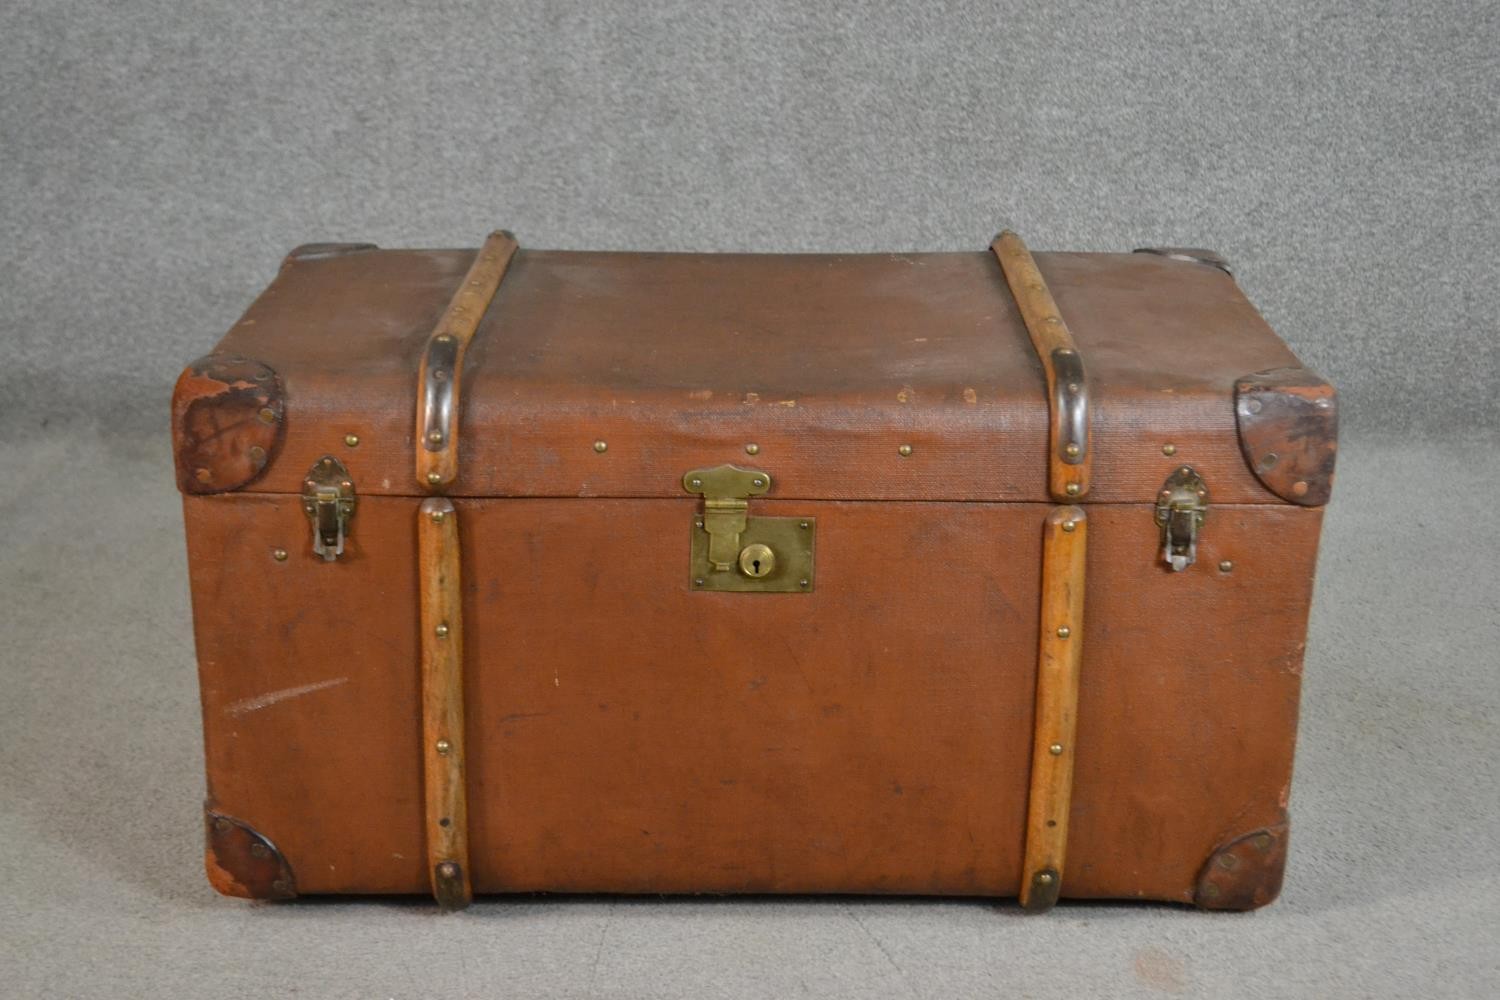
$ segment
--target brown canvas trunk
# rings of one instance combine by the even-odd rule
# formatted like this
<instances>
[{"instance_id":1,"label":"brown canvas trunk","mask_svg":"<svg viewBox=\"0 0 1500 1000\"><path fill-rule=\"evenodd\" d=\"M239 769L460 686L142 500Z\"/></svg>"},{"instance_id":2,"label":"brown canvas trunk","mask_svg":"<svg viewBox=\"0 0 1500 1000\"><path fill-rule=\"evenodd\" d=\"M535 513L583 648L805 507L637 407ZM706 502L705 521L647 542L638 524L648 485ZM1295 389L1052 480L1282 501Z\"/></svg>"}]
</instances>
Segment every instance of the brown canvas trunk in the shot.
<instances>
[{"instance_id":1,"label":"brown canvas trunk","mask_svg":"<svg viewBox=\"0 0 1500 1000\"><path fill-rule=\"evenodd\" d=\"M483 251L386 251L356 244L302 247L214 351L184 372L174 400L174 438L184 505L205 725L209 878L221 892L258 898L320 893L433 893L452 906L472 892L885 893L1156 899L1241 909L1269 902L1280 886L1302 657L1320 523L1332 473L1333 392L1290 354L1211 255L1200 252L1035 255L995 253L771 256L515 251L498 237ZM1055 329L1069 335L1082 371L1041 349ZM348 519L336 559L314 552L320 516L332 555L340 504ZM433 341L456 333L467 349L448 356Z\"/></svg>"}]
</instances>

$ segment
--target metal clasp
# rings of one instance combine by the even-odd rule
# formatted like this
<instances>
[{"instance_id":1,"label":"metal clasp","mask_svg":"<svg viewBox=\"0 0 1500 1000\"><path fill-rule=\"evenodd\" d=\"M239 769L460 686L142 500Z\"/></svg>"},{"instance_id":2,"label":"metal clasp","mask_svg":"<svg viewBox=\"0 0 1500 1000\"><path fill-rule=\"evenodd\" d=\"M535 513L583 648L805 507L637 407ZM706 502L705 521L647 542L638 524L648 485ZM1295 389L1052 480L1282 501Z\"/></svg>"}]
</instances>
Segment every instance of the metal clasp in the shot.
<instances>
[{"instance_id":1,"label":"metal clasp","mask_svg":"<svg viewBox=\"0 0 1500 1000\"><path fill-rule=\"evenodd\" d=\"M813 585L815 518L749 517L749 498L769 492L772 478L765 472L724 465L715 468L694 470L682 476L685 490L703 497L703 513L695 518L690 555L691 584L694 590L769 593L811 592Z\"/></svg>"},{"instance_id":2,"label":"metal clasp","mask_svg":"<svg viewBox=\"0 0 1500 1000\"><path fill-rule=\"evenodd\" d=\"M683 478L684 487L688 492L704 495L703 527L709 537L707 558L715 572L726 572L732 569L740 555L740 538L747 525L749 496L766 494L770 487L770 476L764 472L743 469L730 465L723 465L715 468L690 471Z\"/></svg>"},{"instance_id":3,"label":"metal clasp","mask_svg":"<svg viewBox=\"0 0 1500 1000\"><path fill-rule=\"evenodd\" d=\"M313 552L330 562L342 555L356 503L353 481L346 467L336 457L326 455L313 465L306 476L302 495L304 511L312 522L313 532Z\"/></svg>"},{"instance_id":4,"label":"metal clasp","mask_svg":"<svg viewBox=\"0 0 1500 1000\"><path fill-rule=\"evenodd\" d=\"M1155 522L1161 530L1163 560L1175 573L1184 570L1196 561L1198 535L1205 518L1209 502L1208 491L1204 481L1190 466L1181 466L1168 476L1158 496L1155 508Z\"/></svg>"}]
</instances>

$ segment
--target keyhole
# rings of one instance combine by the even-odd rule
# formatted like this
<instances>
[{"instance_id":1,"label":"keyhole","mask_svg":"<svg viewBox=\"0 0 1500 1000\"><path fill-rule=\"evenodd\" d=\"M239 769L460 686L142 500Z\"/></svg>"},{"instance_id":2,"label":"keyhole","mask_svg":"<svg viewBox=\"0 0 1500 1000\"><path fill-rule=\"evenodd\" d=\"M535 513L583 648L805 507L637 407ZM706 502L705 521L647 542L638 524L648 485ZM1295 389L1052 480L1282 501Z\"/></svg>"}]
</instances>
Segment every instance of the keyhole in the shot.
<instances>
[{"instance_id":1,"label":"keyhole","mask_svg":"<svg viewBox=\"0 0 1500 1000\"><path fill-rule=\"evenodd\" d=\"M773 570L775 565L775 556L773 551L767 546L761 543L753 543L742 550L738 560L741 571L747 576L756 579L767 577Z\"/></svg>"}]
</instances>

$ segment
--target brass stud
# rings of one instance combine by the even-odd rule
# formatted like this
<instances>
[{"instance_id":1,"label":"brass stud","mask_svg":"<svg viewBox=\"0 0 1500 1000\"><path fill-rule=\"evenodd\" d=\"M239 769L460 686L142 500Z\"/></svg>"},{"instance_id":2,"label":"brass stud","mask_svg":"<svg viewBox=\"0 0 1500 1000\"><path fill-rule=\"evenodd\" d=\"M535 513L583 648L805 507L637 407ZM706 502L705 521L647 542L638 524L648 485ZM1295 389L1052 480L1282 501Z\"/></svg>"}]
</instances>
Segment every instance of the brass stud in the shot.
<instances>
[{"instance_id":1,"label":"brass stud","mask_svg":"<svg viewBox=\"0 0 1500 1000\"><path fill-rule=\"evenodd\" d=\"M270 424L275 422L277 418L276 413L271 407L264 407L259 410L258 415L259 419L264 423Z\"/></svg>"},{"instance_id":2,"label":"brass stud","mask_svg":"<svg viewBox=\"0 0 1500 1000\"><path fill-rule=\"evenodd\" d=\"M431 511L430 517L433 523L442 524L446 517L446 512L441 510Z\"/></svg>"},{"instance_id":3,"label":"brass stud","mask_svg":"<svg viewBox=\"0 0 1500 1000\"><path fill-rule=\"evenodd\" d=\"M452 862L443 862L437 866L437 872L442 878L449 879L455 878L458 873L458 868L456 864Z\"/></svg>"},{"instance_id":4,"label":"brass stud","mask_svg":"<svg viewBox=\"0 0 1500 1000\"><path fill-rule=\"evenodd\" d=\"M427 473L426 480L430 485L438 485L441 481L441 477L440 473L435 471Z\"/></svg>"},{"instance_id":5,"label":"brass stud","mask_svg":"<svg viewBox=\"0 0 1500 1000\"><path fill-rule=\"evenodd\" d=\"M435 635L439 638L446 638L449 634L449 626L445 623L441 623L435 627Z\"/></svg>"},{"instance_id":6,"label":"brass stud","mask_svg":"<svg viewBox=\"0 0 1500 1000\"><path fill-rule=\"evenodd\" d=\"M898 454L903 457L909 457L913 452L913 447L909 444L903 444L898 447Z\"/></svg>"},{"instance_id":7,"label":"brass stud","mask_svg":"<svg viewBox=\"0 0 1500 1000\"><path fill-rule=\"evenodd\" d=\"M1202 893L1206 898L1217 898L1220 894L1220 887L1215 883L1210 882L1203 886Z\"/></svg>"},{"instance_id":8,"label":"brass stud","mask_svg":"<svg viewBox=\"0 0 1500 1000\"><path fill-rule=\"evenodd\" d=\"M1069 520L1062 522L1061 527L1064 532L1071 533L1076 530L1077 522L1074 520Z\"/></svg>"},{"instance_id":9,"label":"brass stud","mask_svg":"<svg viewBox=\"0 0 1500 1000\"><path fill-rule=\"evenodd\" d=\"M695 488L702 487L702 480L698 478L695 478L690 481L690 485Z\"/></svg>"},{"instance_id":10,"label":"brass stud","mask_svg":"<svg viewBox=\"0 0 1500 1000\"><path fill-rule=\"evenodd\" d=\"M287 550L280 548L273 549L272 555L274 560L282 563L288 559L288 554Z\"/></svg>"},{"instance_id":11,"label":"brass stud","mask_svg":"<svg viewBox=\"0 0 1500 1000\"><path fill-rule=\"evenodd\" d=\"M232 829L233 824L227 818L219 817L214 822L214 827L217 832L226 833Z\"/></svg>"},{"instance_id":12,"label":"brass stud","mask_svg":"<svg viewBox=\"0 0 1500 1000\"><path fill-rule=\"evenodd\" d=\"M444 435L442 431L438 430L434 430L428 434L427 438L430 443L435 444L441 444L444 440Z\"/></svg>"},{"instance_id":13,"label":"brass stud","mask_svg":"<svg viewBox=\"0 0 1500 1000\"><path fill-rule=\"evenodd\" d=\"M438 336L436 339L439 343L446 344L452 341L453 337L449 334L444 333Z\"/></svg>"},{"instance_id":14,"label":"brass stud","mask_svg":"<svg viewBox=\"0 0 1500 1000\"><path fill-rule=\"evenodd\" d=\"M755 443L749 443L744 446L745 452L750 455L757 455L760 450L760 446Z\"/></svg>"},{"instance_id":15,"label":"brass stud","mask_svg":"<svg viewBox=\"0 0 1500 1000\"><path fill-rule=\"evenodd\" d=\"M1080 448L1077 443L1069 442L1065 448L1065 454L1069 457L1077 457L1080 453Z\"/></svg>"},{"instance_id":16,"label":"brass stud","mask_svg":"<svg viewBox=\"0 0 1500 1000\"><path fill-rule=\"evenodd\" d=\"M1054 756L1058 756L1062 754L1064 749L1062 744L1058 743L1054 743L1049 746L1049 753Z\"/></svg>"},{"instance_id":17,"label":"brass stud","mask_svg":"<svg viewBox=\"0 0 1500 1000\"><path fill-rule=\"evenodd\" d=\"M1256 847L1262 851L1269 851L1273 844L1273 838L1271 834L1267 833L1263 833L1255 837L1254 842Z\"/></svg>"},{"instance_id":18,"label":"brass stud","mask_svg":"<svg viewBox=\"0 0 1500 1000\"><path fill-rule=\"evenodd\" d=\"M210 470L206 468L198 468L195 472L194 477L196 481L202 484L208 484L212 479L212 474Z\"/></svg>"},{"instance_id":19,"label":"brass stud","mask_svg":"<svg viewBox=\"0 0 1500 1000\"><path fill-rule=\"evenodd\" d=\"M705 523L701 520L694 521L697 528L703 528Z\"/></svg>"},{"instance_id":20,"label":"brass stud","mask_svg":"<svg viewBox=\"0 0 1500 1000\"><path fill-rule=\"evenodd\" d=\"M1056 631L1057 636L1062 639L1066 639L1070 637L1071 631L1069 627L1065 626L1061 626Z\"/></svg>"},{"instance_id":21,"label":"brass stud","mask_svg":"<svg viewBox=\"0 0 1500 1000\"><path fill-rule=\"evenodd\" d=\"M1175 454L1177 450L1175 444L1167 443L1162 446L1162 453L1167 456L1171 456Z\"/></svg>"},{"instance_id":22,"label":"brass stud","mask_svg":"<svg viewBox=\"0 0 1500 1000\"><path fill-rule=\"evenodd\" d=\"M805 578L799 580L799 586L805 588L810 586L810 580Z\"/></svg>"},{"instance_id":23,"label":"brass stud","mask_svg":"<svg viewBox=\"0 0 1500 1000\"><path fill-rule=\"evenodd\" d=\"M1050 885L1052 882L1054 877L1051 872L1044 871L1037 875L1035 881L1040 884L1045 885Z\"/></svg>"},{"instance_id":24,"label":"brass stud","mask_svg":"<svg viewBox=\"0 0 1500 1000\"><path fill-rule=\"evenodd\" d=\"M603 440L596 440L593 444L593 450L597 453L604 453L608 447L607 443Z\"/></svg>"},{"instance_id":25,"label":"brass stud","mask_svg":"<svg viewBox=\"0 0 1500 1000\"><path fill-rule=\"evenodd\" d=\"M1238 865L1239 861L1238 857L1233 854L1226 852L1218 856L1217 860L1219 865L1226 870L1232 870Z\"/></svg>"},{"instance_id":26,"label":"brass stud","mask_svg":"<svg viewBox=\"0 0 1500 1000\"><path fill-rule=\"evenodd\" d=\"M755 478L752 482L753 486L757 488L765 487L766 483L764 478Z\"/></svg>"},{"instance_id":27,"label":"brass stud","mask_svg":"<svg viewBox=\"0 0 1500 1000\"><path fill-rule=\"evenodd\" d=\"M347 447L353 448L358 446L360 439L357 435L350 433L345 436L344 441Z\"/></svg>"},{"instance_id":28,"label":"brass stud","mask_svg":"<svg viewBox=\"0 0 1500 1000\"><path fill-rule=\"evenodd\" d=\"M264 448L258 445L253 445L247 449L247 456L255 467L259 468L267 462L267 454Z\"/></svg>"},{"instance_id":29,"label":"brass stud","mask_svg":"<svg viewBox=\"0 0 1500 1000\"><path fill-rule=\"evenodd\" d=\"M269 849L262 843L251 843L250 852L255 858L265 858L269 856Z\"/></svg>"},{"instance_id":30,"label":"brass stud","mask_svg":"<svg viewBox=\"0 0 1500 1000\"><path fill-rule=\"evenodd\" d=\"M810 528L810 522L806 521L800 521L799 524L799 528L806 530Z\"/></svg>"},{"instance_id":31,"label":"brass stud","mask_svg":"<svg viewBox=\"0 0 1500 1000\"><path fill-rule=\"evenodd\" d=\"M446 739L438 739L435 744L436 751L439 755L446 756L451 752L452 746L450 742Z\"/></svg>"},{"instance_id":32,"label":"brass stud","mask_svg":"<svg viewBox=\"0 0 1500 1000\"><path fill-rule=\"evenodd\" d=\"M705 585L705 580L702 578L697 578L693 581L695 586L701 587Z\"/></svg>"},{"instance_id":33,"label":"brass stud","mask_svg":"<svg viewBox=\"0 0 1500 1000\"><path fill-rule=\"evenodd\" d=\"M1228 573L1232 572L1234 565L1232 561L1228 560L1224 560L1219 563L1219 570L1223 573Z\"/></svg>"},{"instance_id":34,"label":"brass stud","mask_svg":"<svg viewBox=\"0 0 1500 1000\"><path fill-rule=\"evenodd\" d=\"M1079 494L1081 490L1080 485L1075 482L1073 483L1068 483L1065 488L1065 493L1070 496L1075 496Z\"/></svg>"}]
</instances>

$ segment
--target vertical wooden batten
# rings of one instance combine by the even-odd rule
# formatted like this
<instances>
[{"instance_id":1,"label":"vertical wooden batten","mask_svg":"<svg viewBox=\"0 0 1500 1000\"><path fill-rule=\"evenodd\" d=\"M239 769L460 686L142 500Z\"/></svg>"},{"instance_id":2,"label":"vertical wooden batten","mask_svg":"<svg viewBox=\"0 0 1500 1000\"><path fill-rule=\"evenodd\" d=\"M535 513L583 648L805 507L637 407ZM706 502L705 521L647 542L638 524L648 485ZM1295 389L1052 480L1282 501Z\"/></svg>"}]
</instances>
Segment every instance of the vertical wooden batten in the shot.
<instances>
[{"instance_id":1,"label":"vertical wooden batten","mask_svg":"<svg viewBox=\"0 0 1500 1000\"><path fill-rule=\"evenodd\" d=\"M421 672L427 859L433 894L445 910L466 907L472 898L468 856L463 685L463 639L458 518L453 503L445 498L430 498L420 505L417 531L420 584Z\"/></svg>"},{"instance_id":2,"label":"vertical wooden batten","mask_svg":"<svg viewBox=\"0 0 1500 1000\"><path fill-rule=\"evenodd\" d=\"M1044 524L1038 661L1032 759L1027 815L1024 868L1020 894L1021 906L1034 910L1050 908L1059 898L1064 873L1075 756L1076 718L1082 652L1087 532L1087 520L1083 507L1062 505L1049 514Z\"/></svg>"}]
</instances>

